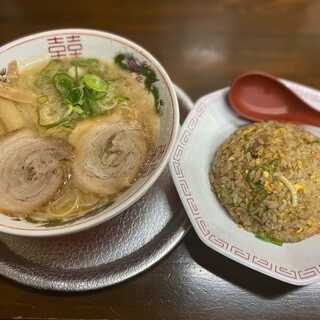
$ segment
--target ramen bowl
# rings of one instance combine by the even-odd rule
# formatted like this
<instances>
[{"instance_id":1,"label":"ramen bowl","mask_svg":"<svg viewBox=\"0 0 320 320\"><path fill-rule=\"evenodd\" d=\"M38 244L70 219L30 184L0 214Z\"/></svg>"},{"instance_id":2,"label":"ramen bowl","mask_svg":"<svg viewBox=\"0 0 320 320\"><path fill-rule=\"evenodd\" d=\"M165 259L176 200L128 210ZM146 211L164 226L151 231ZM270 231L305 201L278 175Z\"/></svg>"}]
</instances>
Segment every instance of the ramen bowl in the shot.
<instances>
[{"instance_id":1,"label":"ramen bowl","mask_svg":"<svg viewBox=\"0 0 320 320\"><path fill-rule=\"evenodd\" d=\"M160 120L159 133L147 164L134 182L109 203L91 209L78 215L72 213L69 217L36 219L27 214L19 217L0 214L0 232L22 236L57 236L81 231L98 225L116 216L128 208L141 198L155 182L167 165L169 157L174 145L179 126L179 107L174 87L167 73L158 61L145 49L129 40L117 35L97 30L85 29L59 29L33 34L13 41L0 48L0 71L2 79L6 78L11 60L17 61L17 69L22 71L44 61L53 60L90 58L107 61L116 61L120 67L138 82L151 97Z\"/></svg>"}]
</instances>

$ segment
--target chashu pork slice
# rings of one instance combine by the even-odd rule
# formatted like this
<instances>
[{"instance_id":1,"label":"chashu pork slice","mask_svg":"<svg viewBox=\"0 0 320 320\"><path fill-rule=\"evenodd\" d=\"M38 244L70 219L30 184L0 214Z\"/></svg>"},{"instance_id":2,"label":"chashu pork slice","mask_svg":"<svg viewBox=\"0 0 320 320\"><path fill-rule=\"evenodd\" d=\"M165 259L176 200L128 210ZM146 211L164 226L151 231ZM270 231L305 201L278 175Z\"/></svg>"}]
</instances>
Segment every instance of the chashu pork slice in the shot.
<instances>
[{"instance_id":1,"label":"chashu pork slice","mask_svg":"<svg viewBox=\"0 0 320 320\"><path fill-rule=\"evenodd\" d=\"M138 120L124 120L117 116L104 118L107 120L97 122L85 121L78 125L74 130L70 137L70 141L75 148L75 157L72 166L73 172L72 177L75 184L81 189L85 191L90 191L103 196L116 196L124 189L130 186L135 180L148 160L150 152L153 146L153 140Z\"/></svg>"},{"instance_id":2,"label":"chashu pork slice","mask_svg":"<svg viewBox=\"0 0 320 320\"><path fill-rule=\"evenodd\" d=\"M22 213L26 214L40 208L54 198L63 186L70 175L73 148L67 141L52 137L44 137L40 136L35 132L29 129L20 129L12 132L8 135L0 140L0 209L12 214L17 213Z\"/></svg>"}]
</instances>

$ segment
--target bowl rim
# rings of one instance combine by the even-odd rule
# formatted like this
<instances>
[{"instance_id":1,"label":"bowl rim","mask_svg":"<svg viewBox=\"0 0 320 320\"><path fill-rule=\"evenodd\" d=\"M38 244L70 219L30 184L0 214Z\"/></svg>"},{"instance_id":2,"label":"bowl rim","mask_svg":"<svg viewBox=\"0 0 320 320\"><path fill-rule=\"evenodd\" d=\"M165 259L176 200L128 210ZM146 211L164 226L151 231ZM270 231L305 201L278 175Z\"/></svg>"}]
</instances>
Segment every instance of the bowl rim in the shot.
<instances>
[{"instance_id":1,"label":"bowl rim","mask_svg":"<svg viewBox=\"0 0 320 320\"><path fill-rule=\"evenodd\" d=\"M42 31L20 37L0 46L0 59L2 53L15 47L23 44L27 42L37 40L41 38L53 35L78 34L86 36L99 36L110 40L119 42L124 45L129 47L133 50L138 52L148 60L161 76L166 85L172 104L172 115L173 122L169 140L167 144L161 160L158 164L157 167L139 189L128 199L114 207L115 211L110 211L106 216L102 213L88 218L84 221L80 221L69 225L65 225L61 227L47 228L31 228L33 229L12 227L0 223L0 232L8 234L21 236L40 237L59 236L82 231L98 225L120 214L135 203L146 193L159 177L164 170L168 163L175 143L180 126L179 119L180 121L179 106L175 88L167 72L157 59L146 49L139 44L127 38L114 33L97 29L83 28L61 28Z\"/></svg>"}]
</instances>

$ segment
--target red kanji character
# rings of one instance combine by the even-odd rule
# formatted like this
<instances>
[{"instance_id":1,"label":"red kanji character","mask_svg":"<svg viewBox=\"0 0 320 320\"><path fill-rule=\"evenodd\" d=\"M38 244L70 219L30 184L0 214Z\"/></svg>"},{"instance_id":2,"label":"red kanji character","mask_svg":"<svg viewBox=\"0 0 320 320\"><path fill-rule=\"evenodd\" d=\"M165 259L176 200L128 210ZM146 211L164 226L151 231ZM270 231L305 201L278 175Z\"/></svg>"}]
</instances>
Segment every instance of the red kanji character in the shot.
<instances>
[{"instance_id":1,"label":"red kanji character","mask_svg":"<svg viewBox=\"0 0 320 320\"><path fill-rule=\"evenodd\" d=\"M66 46L64 45L52 45L48 47L48 49L49 53L52 58L60 58L64 56L66 56Z\"/></svg>"},{"instance_id":2,"label":"red kanji character","mask_svg":"<svg viewBox=\"0 0 320 320\"><path fill-rule=\"evenodd\" d=\"M64 42L64 41L63 37L59 37L53 36L55 37L49 38L48 37L47 41L49 45L59 44L63 44Z\"/></svg>"},{"instance_id":3,"label":"red kanji character","mask_svg":"<svg viewBox=\"0 0 320 320\"><path fill-rule=\"evenodd\" d=\"M77 43L73 44L70 44L67 46L69 54L73 56L77 56L81 55L81 52L83 48L81 43Z\"/></svg>"},{"instance_id":4,"label":"red kanji character","mask_svg":"<svg viewBox=\"0 0 320 320\"><path fill-rule=\"evenodd\" d=\"M81 52L83 48L80 37L79 35L73 35L65 37L67 38L67 40L68 46L67 46L69 54L73 56L77 56L81 55Z\"/></svg>"},{"instance_id":5,"label":"red kanji character","mask_svg":"<svg viewBox=\"0 0 320 320\"><path fill-rule=\"evenodd\" d=\"M81 42L80 37L79 35L73 35L65 37L67 38L67 42L70 43L77 42Z\"/></svg>"}]
</instances>

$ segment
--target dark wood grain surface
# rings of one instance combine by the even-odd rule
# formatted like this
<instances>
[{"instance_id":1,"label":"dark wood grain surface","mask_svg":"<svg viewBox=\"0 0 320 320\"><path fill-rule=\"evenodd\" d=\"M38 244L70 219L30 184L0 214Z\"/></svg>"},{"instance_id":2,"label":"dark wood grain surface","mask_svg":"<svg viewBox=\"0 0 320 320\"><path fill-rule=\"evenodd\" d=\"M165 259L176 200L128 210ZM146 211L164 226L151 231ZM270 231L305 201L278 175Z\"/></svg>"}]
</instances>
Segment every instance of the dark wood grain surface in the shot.
<instances>
[{"instance_id":1,"label":"dark wood grain surface","mask_svg":"<svg viewBox=\"0 0 320 320\"><path fill-rule=\"evenodd\" d=\"M257 69L320 89L320 0L242 0L126 1L94 0L80 1L0 0L0 45L25 35L54 28L76 27L100 29L124 36L138 43L150 51L163 65L174 82L186 91L193 100L215 90L228 86L237 75L248 70ZM31 319L195 319L320 319L320 282L302 287L297 287L278 281L247 268L207 248L191 229L181 243L166 257L142 274L115 286L82 293L62 293L38 290L23 286L0 276L0 318Z\"/></svg>"}]
</instances>

